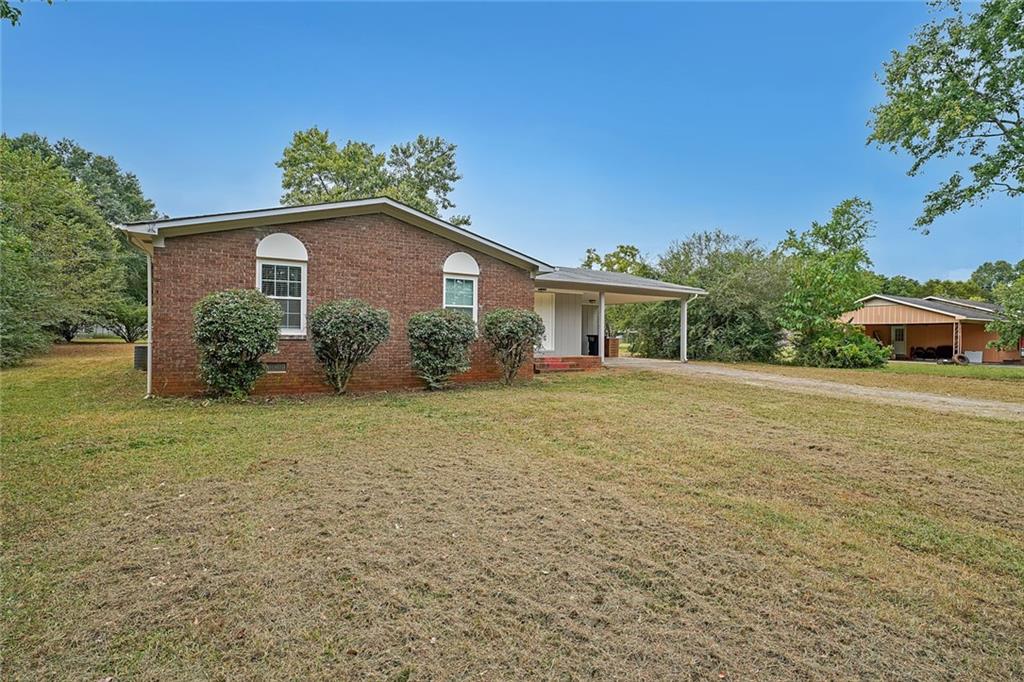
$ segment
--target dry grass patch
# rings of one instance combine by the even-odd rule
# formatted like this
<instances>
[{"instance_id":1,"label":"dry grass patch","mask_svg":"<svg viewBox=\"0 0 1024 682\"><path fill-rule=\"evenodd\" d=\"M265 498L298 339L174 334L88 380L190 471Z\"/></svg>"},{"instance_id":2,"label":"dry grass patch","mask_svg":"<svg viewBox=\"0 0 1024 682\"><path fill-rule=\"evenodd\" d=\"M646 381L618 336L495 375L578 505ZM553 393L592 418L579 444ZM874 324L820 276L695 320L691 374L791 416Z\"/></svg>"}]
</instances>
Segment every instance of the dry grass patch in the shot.
<instances>
[{"instance_id":1,"label":"dry grass patch","mask_svg":"<svg viewBox=\"0 0 1024 682\"><path fill-rule=\"evenodd\" d=\"M414 679L769 678L781 679L1010 677L1024 675L1024 465L1020 424L979 419L944 420L912 410L772 391L732 382L629 372L555 377L510 390L488 387L443 393L240 404L138 399L145 379L129 369L130 348L74 347L3 375L4 670L9 679L344 678Z\"/></svg>"}]
</instances>

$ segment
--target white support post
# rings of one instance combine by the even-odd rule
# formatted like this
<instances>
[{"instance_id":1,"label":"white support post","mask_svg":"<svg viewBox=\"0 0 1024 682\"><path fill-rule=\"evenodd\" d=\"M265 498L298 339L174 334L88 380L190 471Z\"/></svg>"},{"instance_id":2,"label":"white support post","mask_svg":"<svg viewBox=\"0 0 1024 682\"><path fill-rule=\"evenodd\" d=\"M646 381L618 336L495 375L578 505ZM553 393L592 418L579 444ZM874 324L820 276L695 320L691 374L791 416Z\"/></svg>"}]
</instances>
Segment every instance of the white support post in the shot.
<instances>
[{"instance_id":1,"label":"white support post","mask_svg":"<svg viewBox=\"0 0 1024 682\"><path fill-rule=\"evenodd\" d=\"M599 295L598 343L598 354L600 359L600 363L604 365L605 351L605 292L601 291Z\"/></svg>"},{"instance_id":2,"label":"white support post","mask_svg":"<svg viewBox=\"0 0 1024 682\"><path fill-rule=\"evenodd\" d=\"M152 397L152 356L153 334L153 276L152 255L147 254L147 369L147 389L146 398Z\"/></svg>"},{"instance_id":3,"label":"white support post","mask_svg":"<svg viewBox=\"0 0 1024 682\"><path fill-rule=\"evenodd\" d=\"M680 360L684 363L688 362L688 304L689 298L680 299L681 310L680 311Z\"/></svg>"}]
</instances>

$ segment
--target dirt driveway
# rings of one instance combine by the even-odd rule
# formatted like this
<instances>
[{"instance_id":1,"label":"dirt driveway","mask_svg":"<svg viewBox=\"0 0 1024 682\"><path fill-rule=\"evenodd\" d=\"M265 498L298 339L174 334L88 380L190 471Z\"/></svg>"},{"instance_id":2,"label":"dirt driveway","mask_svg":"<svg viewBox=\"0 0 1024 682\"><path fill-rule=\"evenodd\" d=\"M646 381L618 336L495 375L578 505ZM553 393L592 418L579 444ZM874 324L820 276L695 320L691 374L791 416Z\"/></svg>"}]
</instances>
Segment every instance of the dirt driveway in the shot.
<instances>
[{"instance_id":1,"label":"dirt driveway","mask_svg":"<svg viewBox=\"0 0 1024 682\"><path fill-rule=\"evenodd\" d=\"M683 364L678 361L623 357L607 359L606 366L618 369L646 370L681 375L702 375L744 382L748 384L804 393L853 398L943 412L1024 421L1024 404L985 400L864 386L815 379L801 378L698 363Z\"/></svg>"}]
</instances>

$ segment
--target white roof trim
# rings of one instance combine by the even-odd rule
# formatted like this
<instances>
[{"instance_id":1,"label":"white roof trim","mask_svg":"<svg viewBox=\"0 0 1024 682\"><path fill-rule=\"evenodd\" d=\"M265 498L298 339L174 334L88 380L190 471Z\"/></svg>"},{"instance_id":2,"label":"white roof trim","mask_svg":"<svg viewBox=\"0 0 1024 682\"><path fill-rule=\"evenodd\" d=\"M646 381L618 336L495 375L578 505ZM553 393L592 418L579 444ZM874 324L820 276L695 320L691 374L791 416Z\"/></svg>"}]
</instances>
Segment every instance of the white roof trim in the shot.
<instances>
[{"instance_id":1,"label":"white roof trim","mask_svg":"<svg viewBox=\"0 0 1024 682\"><path fill-rule=\"evenodd\" d=\"M382 197L303 206L285 207L168 219L117 226L134 237L174 236L268 225L272 225L350 215L362 215L379 212L386 214L469 247L526 269L547 272L553 270L552 266L486 238L388 198Z\"/></svg>"},{"instance_id":2,"label":"white roof trim","mask_svg":"<svg viewBox=\"0 0 1024 682\"><path fill-rule=\"evenodd\" d=\"M874 294L862 298L857 301L858 304L871 299L882 299L898 305L902 305L916 308L943 315L951 317L955 319L968 319L964 316L960 316L950 312L924 306L892 298L884 295Z\"/></svg>"}]
</instances>

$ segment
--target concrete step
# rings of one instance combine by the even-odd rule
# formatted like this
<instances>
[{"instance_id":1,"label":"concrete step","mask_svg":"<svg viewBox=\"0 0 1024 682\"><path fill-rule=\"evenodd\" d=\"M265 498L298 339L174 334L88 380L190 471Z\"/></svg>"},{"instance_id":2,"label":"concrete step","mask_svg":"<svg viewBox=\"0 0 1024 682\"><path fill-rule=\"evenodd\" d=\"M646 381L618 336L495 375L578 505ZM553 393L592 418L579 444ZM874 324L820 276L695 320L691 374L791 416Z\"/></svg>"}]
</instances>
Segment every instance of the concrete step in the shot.
<instances>
[{"instance_id":1,"label":"concrete step","mask_svg":"<svg viewBox=\"0 0 1024 682\"><path fill-rule=\"evenodd\" d=\"M534 358L534 369L535 373L567 372L572 372L583 371L583 368L575 357L569 356L541 356Z\"/></svg>"}]
</instances>

